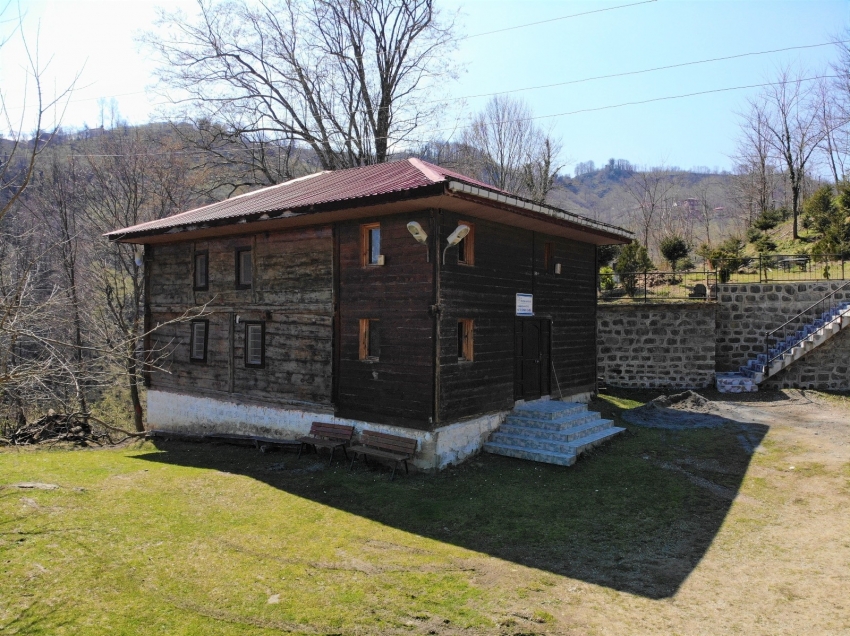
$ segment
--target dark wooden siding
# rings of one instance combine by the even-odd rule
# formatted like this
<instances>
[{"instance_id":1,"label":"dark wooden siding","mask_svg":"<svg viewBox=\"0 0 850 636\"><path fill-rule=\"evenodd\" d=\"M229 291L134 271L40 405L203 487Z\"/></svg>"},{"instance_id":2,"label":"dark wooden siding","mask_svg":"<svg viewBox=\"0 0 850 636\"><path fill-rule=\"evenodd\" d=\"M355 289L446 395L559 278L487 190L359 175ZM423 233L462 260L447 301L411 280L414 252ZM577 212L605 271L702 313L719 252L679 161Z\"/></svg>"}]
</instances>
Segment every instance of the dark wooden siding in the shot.
<instances>
[{"instance_id":1,"label":"dark wooden siding","mask_svg":"<svg viewBox=\"0 0 850 636\"><path fill-rule=\"evenodd\" d=\"M340 331L338 411L340 416L427 429L433 412L433 320L428 309L433 302L433 263L426 262L426 248L415 241L406 228L408 221L417 221L430 234L430 212L422 212L340 224L337 229L339 246L339 291ZM385 258L384 266L363 266L361 262L360 225L379 220L381 224L381 252ZM381 342L380 359L374 362L359 360L359 320L371 318L381 320Z\"/></svg>"},{"instance_id":2,"label":"dark wooden siding","mask_svg":"<svg viewBox=\"0 0 850 636\"><path fill-rule=\"evenodd\" d=\"M557 396L559 382L562 394L591 390L595 387L595 251L594 246L446 213L441 214L440 242L456 228L459 220L469 220L475 224L475 265L468 266L457 263L457 249L450 248L442 271L440 285L441 320L440 421L447 422L484 413L512 408L514 401L514 352L515 294L533 293L535 315L552 320L552 359L556 370L549 388ZM474 362L457 362L457 320L471 317L474 321ZM544 270L544 242L553 242L554 263L562 263L562 273L558 275Z\"/></svg>"},{"instance_id":3,"label":"dark wooden siding","mask_svg":"<svg viewBox=\"0 0 850 636\"><path fill-rule=\"evenodd\" d=\"M332 296L333 240L330 226L292 231L190 243L156 245L149 263L151 287L149 298L151 325L161 324L150 341L153 348L171 352L165 364L171 372L153 371L151 378L151 388L182 391L225 393L235 398L253 399L281 404L315 403L329 405L331 400L333 313ZM186 310L205 304L210 326L207 363L189 362L189 327L187 322L165 325ZM265 368L246 368L244 362L244 321L265 322ZM253 283L251 289L235 289L235 255L237 247L253 248ZM209 287L207 291L192 291L192 267L194 250L209 250Z\"/></svg>"}]
</instances>

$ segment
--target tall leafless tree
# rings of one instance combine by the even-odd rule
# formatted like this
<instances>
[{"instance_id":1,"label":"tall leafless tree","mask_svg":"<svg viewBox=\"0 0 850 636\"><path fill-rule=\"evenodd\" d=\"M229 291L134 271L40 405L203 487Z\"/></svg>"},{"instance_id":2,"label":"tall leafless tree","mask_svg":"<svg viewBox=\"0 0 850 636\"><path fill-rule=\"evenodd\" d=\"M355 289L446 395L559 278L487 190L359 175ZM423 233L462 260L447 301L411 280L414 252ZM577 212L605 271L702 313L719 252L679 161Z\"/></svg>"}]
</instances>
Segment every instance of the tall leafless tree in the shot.
<instances>
[{"instance_id":1,"label":"tall leafless tree","mask_svg":"<svg viewBox=\"0 0 850 636\"><path fill-rule=\"evenodd\" d=\"M634 171L624 183L626 189L632 200L632 209L633 222L639 230L643 237L643 245L649 249L650 241L658 228L660 215L672 204L671 195L676 184L675 174L662 165L641 170Z\"/></svg>"},{"instance_id":2,"label":"tall leafless tree","mask_svg":"<svg viewBox=\"0 0 850 636\"><path fill-rule=\"evenodd\" d=\"M436 114L439 106L433 100L453 68L449 56L455 41L453 20L443 20L429 0L198 0L198 16L192 20L179 13L162 12L158 31L143 38L159 56L158 78L180 96L190 111L222 128L230 140L239 140L244 147L233 151L256 152L258 142L286 148L294 141L311 148L324 170L386 162L396 144L408 142L413 133ZM289 176L268 171L261 157L254 163L264 183Z\"/></svg>"},{"instance_id":3,"label":"tall leafless tree","mask_svg":"<svg viewBox=\"0 0 850 636\"><path fill-rule=\"evenodd\" d=\"M764 141L781 164L788 181L791 198L791 209L793 220L793 239L799 239L798 220L802 195L812 157L823 141L825 131L821 128L816 96L815 84L805 80L802 74L789 67L783 67L779 72L775 82L763 89L759 96L750 102L751 109L760 111L762 120L759 129L764 135Z\"/></svg>"},{"instance_id":4,"label":"tall leafless tree","mask_svg":"<svg viewBox=\"0 0 850 636\"><path fill-rule=\"evenodd\" d=\"M460 168L501 189L528 197L536 202L543 203L554 186L556 177L562 166L559 162L561 147L560 142L534 124L532 112L525 102L506 96L494 96L482 111L476 115L462 133L461 151L459 156Z\"/></svg>"}]
</instances>

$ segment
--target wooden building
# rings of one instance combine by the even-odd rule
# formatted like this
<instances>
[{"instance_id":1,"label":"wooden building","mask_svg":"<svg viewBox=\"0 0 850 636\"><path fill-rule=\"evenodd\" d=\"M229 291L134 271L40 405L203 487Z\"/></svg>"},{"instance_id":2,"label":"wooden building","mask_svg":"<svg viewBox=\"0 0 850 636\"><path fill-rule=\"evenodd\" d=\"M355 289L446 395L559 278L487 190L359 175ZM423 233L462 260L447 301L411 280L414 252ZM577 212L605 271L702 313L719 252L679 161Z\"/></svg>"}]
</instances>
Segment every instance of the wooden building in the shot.
<instances>
[{"instance_id":1,"label":"wooden building","mask_svg":"<svg viewBox=\"0 0 850 636\"><path fill-rule=\"evenodd\" d=\"M532 400L547 396L581 399L596 391L596 245L629 242L627 231L548 206L539 205L421 160L410 160L311 175L176 215L111 233L110 239L144 245L148 349L170 351L168 370L147 373L149 425L187 431L210 430L284 436L304 433L315 419L416 435L421 441L418 463L421 468L438 468L477 450L517 400ZM203 316L189 322L172 322L188 309L206 305ZM469 233L455 246L446 241L463 225Z\"/></svg>"}]
</instances>

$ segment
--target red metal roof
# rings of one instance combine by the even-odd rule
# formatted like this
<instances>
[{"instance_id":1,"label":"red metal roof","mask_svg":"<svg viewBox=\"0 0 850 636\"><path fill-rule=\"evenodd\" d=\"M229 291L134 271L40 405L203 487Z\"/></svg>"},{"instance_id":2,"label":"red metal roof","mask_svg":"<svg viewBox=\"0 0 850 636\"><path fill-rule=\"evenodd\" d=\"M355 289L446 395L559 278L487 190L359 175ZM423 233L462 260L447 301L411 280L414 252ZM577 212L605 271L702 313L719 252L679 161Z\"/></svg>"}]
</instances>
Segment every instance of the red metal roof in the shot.
<instances>
[{"instance_id":1,"label":"red metal roof","mask_svg":"<svg viewBox=\"0 0 850 636\"><path fill-rule=\"evenodd\" d=\"M359 199L397 192L408 191L453 179L498 192L504 192L497 188L460 174L418 159L409 159L403 161L393 162L335 171L325 171L292 180L161 219L110 232L107 236L117 238L145 232L166 231L173 228L229 219L267 212L281 212L339 201Z\"/></svg>"}]
</instances>

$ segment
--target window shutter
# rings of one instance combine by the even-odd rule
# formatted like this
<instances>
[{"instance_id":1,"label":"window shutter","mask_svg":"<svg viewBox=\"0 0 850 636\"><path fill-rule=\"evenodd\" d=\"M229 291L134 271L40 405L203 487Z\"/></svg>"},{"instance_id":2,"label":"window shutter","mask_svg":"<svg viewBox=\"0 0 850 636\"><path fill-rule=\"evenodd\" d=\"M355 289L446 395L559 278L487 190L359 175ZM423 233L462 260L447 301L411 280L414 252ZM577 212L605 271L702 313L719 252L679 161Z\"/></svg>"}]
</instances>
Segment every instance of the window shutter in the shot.
<instances>
[{"instance_id":1,"label":"window shutter","mask_svg":"<svg viewBox=\"0 0 850 636\"><path fill-rule=\"evenodd\" d=\"M200 253L195 255L195 288L202 289L207 287L208 283L207 261L208 257L206 253Z\"/></svg>"},{"instance_id":2,"label":"window shutter","mask_svg":"<svg viewBox=\"0 0 850 636\"><path fill-rule=\"evenodd\" d=\"M204 360L206 351L206 339L207 323L202 321L192 322L192 335L191 358L195 360Z\"/></svg>"},{"instance_id":3,"label":"window shutter","mask_svg":"<svg viewBox=\"0 0 850 636\"><path fill-rule=\"evenodd\" d=\"M246 361L250 365L258 366L263 364L263 329L261 324L250 324L246 326L247 332L246 344L247 352L247 357Z\"/></svg>"},{"instance_id":4,"label":"window shutter","mask_svg":"<svg viewBox=\"0 0 850 636\"><path fill-rule=\"evenodd\" d=\"M246 286L250 286L252 282L252 253L249 249L244 251L240 252L240 268L239 266L240 277L239 284Z\"/></svg>"}]
</instances>

